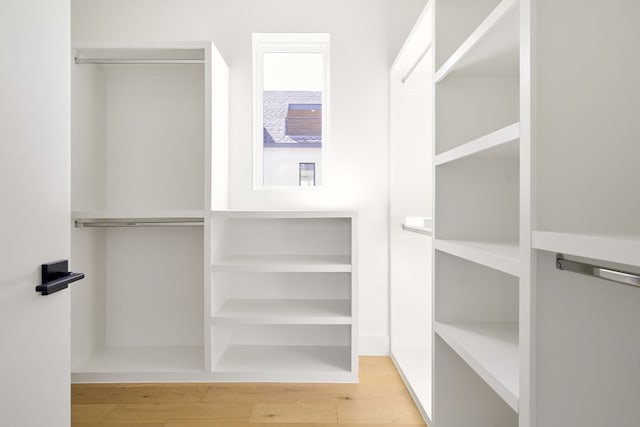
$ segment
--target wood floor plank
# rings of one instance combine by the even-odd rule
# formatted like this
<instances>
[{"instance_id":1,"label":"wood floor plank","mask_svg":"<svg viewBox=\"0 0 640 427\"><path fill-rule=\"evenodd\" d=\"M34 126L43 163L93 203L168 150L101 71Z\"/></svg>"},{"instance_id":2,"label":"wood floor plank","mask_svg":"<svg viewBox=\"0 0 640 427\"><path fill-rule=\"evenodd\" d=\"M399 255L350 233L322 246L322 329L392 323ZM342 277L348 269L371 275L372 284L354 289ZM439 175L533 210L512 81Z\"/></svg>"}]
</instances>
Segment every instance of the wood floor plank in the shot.
<instances>
[{"instance_id":1,"label":"wood floor plank","mask_svg":"<svg viewBox=\"0 0 640 427\"><path fill-rule=\"evenodd\" d=\"M306 402L299 401L291 403L277 403L255 404L250 419L251 423L282 423L286 424L297 423L305 424L314 423L337 423L337 416L336 403L332 401L318 402Z\"/></svg>"},{"instance_id":2,"label":"wood floor plank","mask_svg":"<svg viewBox=\"0 0 640 427\"><path fill-rule=\"evenodd\" d=\"M215 403L210 403L206 404L129 404L117 405L103 421L110 422L161 422L184 421L205 421L213 423L229 423L248 422L253 405L241 404Z\"/></svg>"},{"instance_id":3,"label":"wood floor plank","mask_svg":"<svg viewBox=\"0 0 640 427\"><path fill-rule=\"evenodd\" d=\"M412 401L399 397L394 397L390 398L379 398L344 400L338 402L337 409L339 423L361 423L372 424L379 423L395 425L396 424L418 424L423 422L421 415Z\"/></svg>"}]
</instances>

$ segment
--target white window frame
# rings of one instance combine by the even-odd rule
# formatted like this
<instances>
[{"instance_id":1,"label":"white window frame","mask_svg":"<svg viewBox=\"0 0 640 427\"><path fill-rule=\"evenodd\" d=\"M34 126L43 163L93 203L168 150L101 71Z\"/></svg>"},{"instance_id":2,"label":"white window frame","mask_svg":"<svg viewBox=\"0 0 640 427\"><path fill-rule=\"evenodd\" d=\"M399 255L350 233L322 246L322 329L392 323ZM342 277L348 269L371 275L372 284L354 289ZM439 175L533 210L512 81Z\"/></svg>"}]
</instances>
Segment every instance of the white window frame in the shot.
<instances>
[{"instance_id":1,"label":"white window frame","mask_svg":"<svg viewBox=\"0 0 640 427\"><path fill-rule=\"evenodd\" d=\"M330 35L326 33L252 33L253 68L253 184L254 190L289 190L293 189L307 191L320 188L327 184L327 163L329 148L329 133L330 125L329 105ZM263 93L264 53L318 53L323 55L323 68L321 158L320 168L316 168L316 175L319 169L322 180L321 185L303 187L299 186L275 185L264 185L263 168L264 161L263 152Z\"/></svg>"}]
</instances>

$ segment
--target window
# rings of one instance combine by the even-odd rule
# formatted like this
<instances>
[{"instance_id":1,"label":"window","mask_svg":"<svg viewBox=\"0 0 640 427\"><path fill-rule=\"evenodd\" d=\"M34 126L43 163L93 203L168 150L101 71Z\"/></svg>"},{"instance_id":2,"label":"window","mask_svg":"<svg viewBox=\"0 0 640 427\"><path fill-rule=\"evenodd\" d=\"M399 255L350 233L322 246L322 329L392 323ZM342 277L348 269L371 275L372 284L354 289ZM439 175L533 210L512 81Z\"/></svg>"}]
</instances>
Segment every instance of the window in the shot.
<instances>
[{"instance_id":1,"label":"window","mask_svg":"<svg viewBox=\"0 0 640 427\"><path fill-rule=\"evenodd\" d=\"M315 163L299 163L299 186L315 186Z\"/></svg>"},{"instance_id":2,"label":"window","mask_svg":"<svg viewBox=\"0 0 640 427\"><path fill-rule=\"evenodd\" d=\"M254 188L295 188L321 186L324 180L328 142L329 34L266 34L253 34L254 76Z\"/></svg>"}]
</instances>

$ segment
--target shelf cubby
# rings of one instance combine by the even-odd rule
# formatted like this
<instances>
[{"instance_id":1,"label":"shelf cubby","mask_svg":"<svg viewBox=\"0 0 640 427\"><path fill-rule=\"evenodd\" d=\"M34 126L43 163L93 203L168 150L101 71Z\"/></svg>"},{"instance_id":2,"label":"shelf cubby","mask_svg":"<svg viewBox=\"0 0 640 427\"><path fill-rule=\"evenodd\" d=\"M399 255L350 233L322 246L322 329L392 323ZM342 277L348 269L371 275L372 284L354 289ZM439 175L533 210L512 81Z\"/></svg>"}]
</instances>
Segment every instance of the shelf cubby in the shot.
<instances>
[{"instance_id":1,"label":"shelf cubby","mask_svg":"<svg viewBox=\"0 0 640 427\"><path fill-rule=\"evenodd\" d=\"M435 70L440 69L463 44L481 25L501 3L501 0L445 0L438 2L435 8L435 16L434 20L435 24Z\"/></svg>"},{"instance_id":2,"label":"shelf cubby","mask_svg":"<svg viewBox=\"0 0 640 427\"><path fill-rule=\"evenodd\" d=\"M518 427L518 413L481 378L476 371L437 334L434 340L435 348L435 359L438 367L434 372L434 424L441 426L466 426L471 425L481 427Z\"/></svg>"},{"instance_id":3,"label":"shelf cubby","mask_svg":"<svg viewBox=\"0 0 640 427\"><path fill-rule=\"evenodd\" d=\"M435 79L438 83L451 75L490 75L494 76L498 75L517 76L519 72L519 0L502 0L445 61L441 64L436 72Z\"/></svg>"},{"instance_id":4,"label":"shelf cubby","mask_svg":"<svg viewBox=\"0 0 640 427\"><path fill-rule=\"evenodd\" d=\"M484 241L513 241L517 243L519 239L519 189L520 179L519 156L519 145L516 139L508 142L496 145L436 166L436 196L439 202L436 206L437 225L436 230L436 239L441 240Z\"/></svg>"},{"instance_id":5,"label":"shelf cubby","mask_svg":"<svg viewBox=\"0 0 640 427\"><path fill-rule=\"evenodd\" d=\"M435 332L470 366L516 413L518 410L519 378L518 322L455 322L451 323L435 322Z\"/></svg>"},{"instance_id":6,"label":"shelf cubby","mask_svg":"<svg viewBox=\"0 0 640 427\"><path fill-rule=\"evenodd\" d=\"M212 326L212 339L214 343L212 355L212 371L221 378L233 377L239 380L260 381L311 381L328 382L335 381L342 382L355 380L352 367L351 340L350 326L342 325L274 325L256 324L252 325L226 324Z\"/></svg>"}]
</instances>

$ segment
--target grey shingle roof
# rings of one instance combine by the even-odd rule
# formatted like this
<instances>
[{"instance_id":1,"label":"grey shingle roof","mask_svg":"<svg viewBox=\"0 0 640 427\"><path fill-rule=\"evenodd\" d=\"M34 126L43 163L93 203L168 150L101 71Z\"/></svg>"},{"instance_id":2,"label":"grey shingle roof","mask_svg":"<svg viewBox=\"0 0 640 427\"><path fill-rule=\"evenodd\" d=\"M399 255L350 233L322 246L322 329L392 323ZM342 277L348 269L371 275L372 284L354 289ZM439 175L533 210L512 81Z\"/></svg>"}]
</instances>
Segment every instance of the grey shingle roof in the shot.
<instances>
[{"instance_id":1,"label":"grey shingle roof","mask_svg":"<svg viewBox=\"0 0 640 427\"><path fill-rule=\"evenodd\" d=\"M271 146L272 147L281 144L295 144L299 147L305 146L310 147L321 147L321 136L291 136L285 135L285 118L287 114L289 104L321 104L322 100L322 92L318 91L263 91L263 124L264 128L263 132L264 136L263 143L265 147Z\"/></svg>"}]
</instances>

